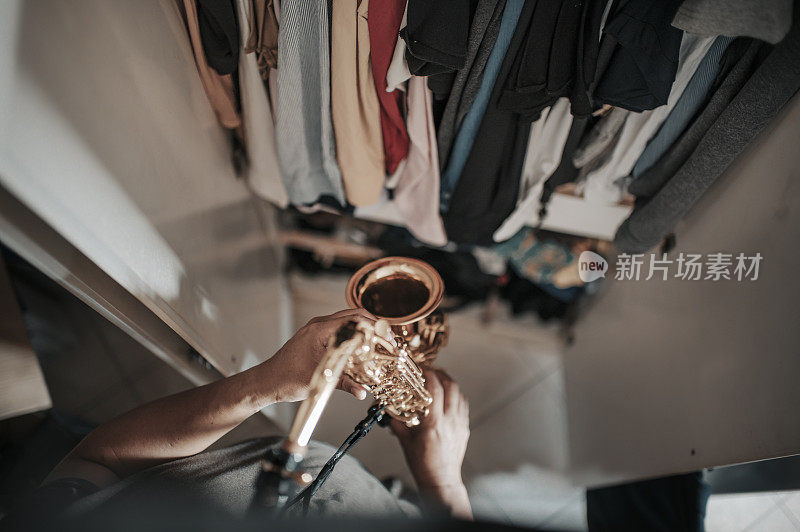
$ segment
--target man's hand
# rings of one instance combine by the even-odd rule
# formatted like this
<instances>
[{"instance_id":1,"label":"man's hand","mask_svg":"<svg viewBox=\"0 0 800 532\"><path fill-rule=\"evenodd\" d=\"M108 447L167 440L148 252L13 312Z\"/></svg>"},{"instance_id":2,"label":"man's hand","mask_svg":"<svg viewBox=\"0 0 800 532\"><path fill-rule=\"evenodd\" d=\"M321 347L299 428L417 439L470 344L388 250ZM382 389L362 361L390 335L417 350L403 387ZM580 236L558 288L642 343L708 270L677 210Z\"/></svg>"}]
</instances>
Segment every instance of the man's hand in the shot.
<instances>
[{"instance_id":1,"label":"man's hand","mask_svg":"<svg viewBox=\"0 0 800 532\"><path fill-rule=\"evenodd\" d=\"M362 309L346 309L330 315L313 318L304 326L271 358L261 365L266 374L281 375L276 399L279 402L301 401L308 396L310 380L326 351L328 342L337 329L350 320L361 319L374 323L375 319ZM366 398L368 390L344 375L338 387L360 399Z\"/></svg>"},{"instance_id":2,"label":"man's hand","mask_svg":"<svg viewBox=\"0 0 800 532\"><path fill-rule=\"evenodd\" d=\"M399 440L410 468L420 491L448 509L453 515L463 518L472 518L469 501L461 476L461 469L469 436L469 408L467 400L460 390L458 384L442 370L434 369L424 369L426 387L433 397L429 413L418 426L409 428L403 423L393 419L391 423L392 430Z\"/></svg>"}]
</instances>

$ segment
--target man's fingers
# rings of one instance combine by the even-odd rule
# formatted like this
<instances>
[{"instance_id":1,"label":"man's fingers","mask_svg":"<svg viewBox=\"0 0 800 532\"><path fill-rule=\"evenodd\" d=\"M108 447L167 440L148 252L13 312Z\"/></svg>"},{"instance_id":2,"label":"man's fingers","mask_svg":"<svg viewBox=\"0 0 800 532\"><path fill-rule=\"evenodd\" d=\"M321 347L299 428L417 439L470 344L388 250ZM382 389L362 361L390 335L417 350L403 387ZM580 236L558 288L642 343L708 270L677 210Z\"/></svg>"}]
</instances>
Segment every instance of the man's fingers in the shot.
<instances>
[{"instance_id":1,"label":"man's fingers","mask_svg":"<svg viewBox=\"0 0 800 532\"><path fill-rule=\"evenodd\" d=\"M313 317L308 323L311 324L329 320L348 315L353 314L357 309L348 308L336 312L332 314Z\"/></svg>"},{"instance_id":2,"label":"man's fingers","mask_svg":"<svg viewBox=\"0 0 800 532\"><path fill-rule=\"evenodd\" d=\"M448 373L441 369L438 368L433 371L435 371L440 381L443 391L441 399L442 403L442 408L445 413L453 409L460 410L462 407L462 403L466 404L466 399L463 395L458 384Z\"/></svg>"},{"instance_id":3,"label":"man's fingers","mask_svg":"<svg viewBox=\"0 0 800 532\"><path fill-rule=\"evenodd\" d=\"M447 412L458 407L461 396L460 389L457 383L452 380L447 379L443 381L443 398L442 396L443 404L443 408L444 412Z\"/></svg>"},{"instance_id":4,"label":"man's fingers","mask_svg":"<svg viewBox=\"0 0 800 532\"><path fill-rule=\"evenodd\" d=\"M349 321L354 320L356 321L361 320L373 323L376 321L374 317L369 316L363 309L348 309L326 317L315 318L316 321L312 321L308 324L313 325L318 334L322 337L324 342L327 342L328 338L342 326Z\"/></svg>"},{"instance_id":5,"label":"man's fingers","mask_svg":"<svg viewBox=\"0 0 800 532\"><path fill-rule=\"evenodd\" d=\"M364 309L360 308L347 308L349 309L344 309L329 315L320 316L312 318L309 322L309 324L325 322L351 317L362 317L371 321L375 321L375 318L368 312Z\"/></svg>"},{"instance_id":6,"label":"man's fingers","mask_svg":"<svg viewBox=\"0 0 800 532\"><path fill-rule=\"evenodd\" d=\"M430 407L431 410L429 414L438 417L442 414L444 407L444 403L443 399L444 391L440 378L436 370L429 368L423 369L423 375L426 381L425 386L433 398L433 402Z\"/></svg>"},{"instance_id":7,"label":"man's fingers","mask_svg":"<svg viewBox=\"0 0 800 532\"><path fill-rule=\"evenodd\" d=\"M454 403L458 412L462 413L462 415L468 418L469 416L469 403L465 395L461 392L459 387L458 396Z\"/></svg>"},{"instance_id":8,"label":"man's fingers","mask_svg":"<svg viewBox=\"0 0 800 532\"><path fill-rule=\"evenodd\" d=\"M346 375L341 378L338 388L346 392L351 394L359 400L363 400L366 399L368 391L367 388L357 383L352 379Z\"/></svg>"},{"instance_id":9,"label":"man's fingers","mask_svg":"<svg viewBox=\"0 0 800 532\"><path fill-rule=\"evenodd\" d=\"M364 315L362 309L350 309L347 311L341 311L338 317L334 318L323 317L317 318L319 321L311 321L308 325L312 325L311 330L318 340L321 347L325 348L333 334L342 326L349 321L354 320L362 320L374 323L375 319Z\"/></svg>"},{"instance_id":10,"label":"man's fingers","mask_svg":"<svg viewBox=\"0 0 800 532\"><path fill-rule=\"evenodd\" d=\"M440 380L444 383L446 382L453 383L455 382L453 378L444 370L440 368L436 368L435 370Z\"/></svg>"},{"instance_id":11,"label":"man's fingers","mask_svg":"<svg viewBox=\"0 0 800 532\"><path fill-rule=\"evenodd\" d=\"M441 379L437 371L432 369L423 369L423 375L426 380L426 387L431 394L435 398L443 393L443 387Z\"/></svg>"}]
</instances>

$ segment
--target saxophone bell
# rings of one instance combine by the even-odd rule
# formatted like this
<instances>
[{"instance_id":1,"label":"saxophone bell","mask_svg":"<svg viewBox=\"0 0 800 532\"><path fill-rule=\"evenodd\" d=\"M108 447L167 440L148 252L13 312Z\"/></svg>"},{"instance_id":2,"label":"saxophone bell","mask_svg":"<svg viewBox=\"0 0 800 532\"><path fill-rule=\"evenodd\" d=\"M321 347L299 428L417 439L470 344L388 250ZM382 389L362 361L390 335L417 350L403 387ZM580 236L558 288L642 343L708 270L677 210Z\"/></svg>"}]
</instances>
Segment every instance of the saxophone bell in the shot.
<instances>
[{"instance_id":1,"label":"saxophone bell","mask_svg":"<svg viewBox=\"0 0 800 532\"><path fill-rule=\"evenodd\" d=\"M438 308L443 296L444 284L437 271L424 261L407 257L387 257L370 262L362 267L350 278L346 290L346 299L349 306L366 310L376 318L386 320L400 343L406 350L416 364L424 367L432 363L440 349L446 345L449 331L445 315Z\"/></svg>"}]
</instances>

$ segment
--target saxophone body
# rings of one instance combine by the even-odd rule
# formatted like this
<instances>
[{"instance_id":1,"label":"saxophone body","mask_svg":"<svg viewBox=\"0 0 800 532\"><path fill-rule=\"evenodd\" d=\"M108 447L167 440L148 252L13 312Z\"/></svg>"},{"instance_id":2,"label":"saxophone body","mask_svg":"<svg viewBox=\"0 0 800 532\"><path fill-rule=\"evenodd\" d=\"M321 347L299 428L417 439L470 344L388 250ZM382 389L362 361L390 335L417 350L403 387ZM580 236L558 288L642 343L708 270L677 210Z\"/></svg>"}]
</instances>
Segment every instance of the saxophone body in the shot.
<instances>
[{"instance_id":1,"label":"saxophone body","mask_svg":"<svg viewBox=\"0 0 800 532\"><path fill-rule=\"evenodd\" d=\"M364 308L377 319L374 325L365 320L354 320L342 326L330 339L328 351L312 377L311 394L300 406L285 445L296 452L305 447L332 393L343 374L370 389L376 401L385 407L388 414L410 426L417 425L428 412L432 399L425 386L422 368L432 363L440 349L446 345L449 332L445 316L438 308L443 295L443 283L438 273L429 264L416 259L401 257L386 257L369 263L357 271L349 280L346 291L346 302L353 308Z\"/></svg>"},{"instance_id":2,"label":"saxophone body","mask_svg":"<svg viewBox=\"0 0 800 532\"><path fill-rule=\"evenodd\" d=\"M312 376L309 396L301 403L289 433L281 446L268 451L261 461L261 469L251 510L258 511L283 507L297 487L307 484L312 480L303 470L303 460L311 437L335 388L344 374L368 388L379 405L392 417L410 426L417 425L428 413L432 398L426 388L422 368L432 363L440 349L446 345L449 331L445 315L438 308L443 295L443 282L434 268L420 260L402 257L386 257L366 264L353 275L347 284L346 299L350 307L366 309L377 320L373 323L365 319L351 320L338 329L329 340L326 353Z\"/></svg>"}]
</instances>

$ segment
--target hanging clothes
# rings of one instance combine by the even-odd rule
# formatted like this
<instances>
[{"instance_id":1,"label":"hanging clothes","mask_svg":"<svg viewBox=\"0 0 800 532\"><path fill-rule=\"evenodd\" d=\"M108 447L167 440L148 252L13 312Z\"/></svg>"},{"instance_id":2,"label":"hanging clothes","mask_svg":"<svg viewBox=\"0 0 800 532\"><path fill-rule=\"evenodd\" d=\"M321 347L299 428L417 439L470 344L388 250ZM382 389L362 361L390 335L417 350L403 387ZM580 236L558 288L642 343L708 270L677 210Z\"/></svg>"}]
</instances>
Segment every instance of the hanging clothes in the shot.
<instances>
[{"instance_id":1,"label":"hanging clothes","mask_svg":"<svg viewBox=\"0 0 800 532\"><path fill-rule=\"evenodd\" d=\"M467 44L470 21L470 2L463 0L440 0L433 2L426 0L408 0L407 24L401 34L407 45L406 57L411 73L418 76L428 76L428 83L437 99L445 99L454 80L454 73L464 67L467 53Z\"/></svg>"},{"instance_id":2,"label":"hanging clothes","mask_svg":"<svg viewBox=\"0 0 800 532\"><path fill-rule=\"evenodd\" d=\"M612 37L604 37L604 32L607 21L614 16L628 0L608 0L601 18L601 29L598 36L599 44L596 61L596 66L593 78L588 88L588 91L595 107L600 108L603 104L598 104L595 99L595 94L597 86L604 75L616 51L617 45L617 41Z\"/></svg>"},{"instance_id":3,"label":"hanging clothes","mask_svg":"<svg viewBox=\"0 0 800 532\"><path fill-rule=\"evenodd\" d=\"M414 77L409 81L407 102L408 106L407 126L410 143L407 159L402 167L394 192L394 201L409 231L419 240L431 245L442 246L448 242L439 210L439 193L440 179L435 127L433 113L433 96L424 77Z\"/></svg>"},{"instance_id":4,"label":"hanging clothes","mask_svg":"<svg viewBox=\"0 0 800 532\"><path fill-rule=\"evenodd\" d=\"M637 160L642 153L649 139L653 136L677 102L701 61L713 43L714 38L705 38L684 34L681 45L679 69L666 105L649 111L628 114L618 140L614 146L613 152L606 162L587 175L582 187L584 198L588 201L613 204L618 202L622 199L627 183L621 181L628 176Z\"/></svg>"},{"instance_id":5,"label":"hanging clothes","mask_svg":"<svg viewBox=\"0 0 800 532\"><path fill-rule=\"evenodd\" d=\"M277 151L275 125L272 119L272 111L261 75L260 69L254 54L240 54L239 77L239 90L241 98L243 121L244 128L247 133L247 147L248 163L247 177L253 191L261 197L282 208L288 206L288 195L281 179ZM252 22L253 15L252 4L249 0L236 0L240 27L248 27ZM243 46L247 38L242 34Z\"/></svg>"},{"instance_id":6,"label":"hanging clothes","mask_svg":"<svg viewBox=\"0 0 800 532\"><path fill-rule=\"evenodd\" d=\"M586 178L599 169L610 162L614 154L614 150L622 135L624 122L627 120L627 114L629 111L614 107L614 111L623 111L609 116L609 121L605 121L600 124L602 126L610 126L602 131L603 140L597 144L592 146L593 150L589 152L576 151L573 157L573 161L578 169L578 173L575 181L579 183L585 182ZM622 119L617 121L621 127L614 127L618 124L612 121L617 118ZM595 128L590 131L590 138L596 129L602 128Z\"/></svg>"},{"instance_id":7,"label":"hanging clothes","mask_svg":"<svg viewBox=\"0 0 800 532\"><path fill-rule=\"evenodd\" d=\"M384 0L372 2L368 14L368 27L370 43L370 55L375 86L380 104L380 119L384 153L387 173L393 174L402 160L406 158L409 148L409 140L402 111L402 93L395 91L387 92L387 75L398 40L398 36L407 2L403 0Z\"/></svg>"},{"instance_id":8,"label":"hanging clothes","mask_svg":"<svg viewBox=\"0 0 800 532\"><path fill-rule=\"evenodd\" d=\"M407 49L405 39L399 38L396 41L395 48L392 55L391 61L386 74L386 91L391 92L397 90L405 91L405 83L412 75L409 69L405 54ZM400 26L400 33L407 26L407 3Z\"/></svg>"},{"instance_id":9,"label":"hanging clothes","mask_svg":"<svg viewBox=\"0 0 800 532\"><path fill-rule=\"evenodd\" d=\"M331 40L331 102L338 161L348 202L355 206L362 206L376 203L380 197L386 174L381 130L380 105L375 89L370 60L370 41L367 17L370 0L341 0L332 3Z\"/></svg>"},{"instance_id":10,"label":"hanging clothes","mask_svg":"<svg viewBox=\"0 0 800 532\"><path fill-rule=\"evenodd\" d=\"M276 114L277 106L277 64L275 68L270 68L267 80L267 84L271 107L273 113L272 116L274 122L277 118ZM279 28L280 26L280 4L279 0L273 0L273 10Z\"/></svg>"},{"instance_id":11,"label":"hanging clothes","mask_svg":"<svg viewBox=\"0 0 800 532\"><path fill-rule=\"evenodd\" d=\"M496 107L499 95L524 38L524 29L533 11L534 3L515 0L507 0L498 37L485 69L483 82L472 106L461 125L442 184L446 213L443 218L449 239L456 242L471 243L491 243L493 234L515 207L519 191L519 182L531 125L512 112ZM495 54L504 59L498 68ZM447 207L447 198L451 190L452 194Z\"/></svg>"},{"instance_id":12,"label":"hanging clothes","mask_svg":"<svg viewBox=\"0 0 800 532\"><path fill-rule=\"evenodd\" d=\"M278 43L279 27L274 0L250 0L250 11L252 15L249 20L249 36L244 46L245 54L255 53L258 68L263 79L268 79L270 69L276 69L278 61Z\"/></svg>"},{"instance_id":13,"label":"hanging clothes","mask_svg":"<svg viewBox=\"0 0 800 532\"><path fill-rule=\"evenodd\" d=\"M485 68L479 90L459 129L447 166L442 175L441 200L443 212L448 210L449 203L471 151L476 137L480 130L483 117L491 98L494 86L502 67L519 18L525 0L508 1L504 10L497 39L492 49Z\"/></svg>"},{"instance_id":14,"label":"hanging clothes","mask_svg":"<svg viewBox=\"0 0 800 532\"><path fill-rule=\"evenodd\" d=\"M496 242L501 242L512 237L526 225L535 222L534 218L537 212L543 186L545 182L559 166L572 124L572 116L570 112L570 101L566 98L561 98L550 108L543 110L540 118L532 124L521 177L520 200L515 209L495 232L492 239Z\"/></svg>"},{"instance_id":15,"label":"hanging clothes","mask_svg":"<svg viewBox=\"0 0 800 532\"><path fill-rule=\"evenodd\" d=\"M438 128L437 136L440 166L443 170L447 164L452 144L463 120L473 103L481 84L485 67L497 38L506 0L479 0L473 18L468 39L467 56L464 67L457 72L444 109Z\"/></svg>"},{"instance_id":16,"label":"hanging clothes","mask_svg":"<svg viewBox=\"0 0 800 532\"><path fill-rule=\"evenodd\" d=\"M626 0L608 20L603 31L605 39L612 39L616 44L612 56L594 93L596 103L620 107L637 112L653 109L666 104L678 66L682 32L671 25L672 19L682 0Z\"/></svg>"},{"instance_id":17,"label":"hanging clothes","mask_svg":"<svg viewBox=\"0 0 800 532\"><path fill-rule=\"evenodd\" d=\"M407 103L403 95L407 94L408 82L412 77L406 60L405 53L407 48L405 42L401 37L396 40L395 46L389 66L386 73L386 92L396 94L408 114ZM399 180L403 173L406 160L401 160L397 166L394 172L387 176L384 186L387 191L390 192L389 196L392 197L391 193L395 188ZM400 27L401 32L406 27L407 19L407 3L401 20ZM436 198L438 198L438 189L436 192ZM408 129L406 126L406 132L408 135ZM409 144L409 151L412 149ZM436 178L438 180L438 172Z\"/></svg>"},{"instance_id":18,"label":"hanging clothes","mask_svg":"<svg viewBox=\"0 0 800 532\"><path fill-rule=\"evenodd\" d=\"M720 60L720 71L712 89L712 95L700 113L685 132L672 144L667 152L661 156L655 164L636 178L629 186L629 192L637 197L637 208L646 200L656 194L665 183L675 174L691 155L705 134L741 89L755 70L763 51L767 46L761 42L746 38L740 38L730 45Z\"/></svg>"},{"instance_id":19,"label":"hanging clothes","mask_svg":"<svg viewBox=\"0 0 800 532\"><path fill-rule=\"evenodd\" d=\"M723 35L736 37L743 36L753 37L774 44L780 42L789 31L792 19L792 0L684 0L677 12L672 23L675 27L694 34L705 36Z\"/></svg>"},{"instance_id":20,"label":"hanging clothes","mask_svg":"<svg viewBox=\"0 0 800 532\"><path fill-rule=\"evenodd\" d=\"M329 32L327 2L305 2L301 0L281 0L280 27L278 52L280 67L277 71L278 98L276 123L280 135L276 138L282 178L292 204L311 204L324 195L331 196L344 206L345 198L341 175L336 160L336 148L331 122Z\"/></svg>"},{"instance_id":21,"label":"hanging clothes","mask_svg":"<svg viewBox=\"0 0 800 532\"><path fill-rule=\"evenodd\" d=\"M710 126L683 165L649 201L636 209L617 231L614 242L620 250L632 253L643 252L658 244L661 240L690 209L701 196L744 150L759 133L770 124L781 109L800 89L800 17L795 11L793 20L794 24L787 36L775 47ZM716 93L707 107L715 105ZM695 123L703 119L702 115Z\"/></svg>"},{"instance_id":22,"label":"hanging clothes","mask_svg":"<svg viewBox=\"0 0 800 532\"><path fill-rule=\"evenodd\" d=\"M593 110L588 89L594 78L598 53L600 26L606 3L600 0L538 0L532 17L528 23L525 40L521 51L517 55L498 105L502 109L512 110L530 121L537 120L543 109L553 104L561 97L568 97L572 103L572 113L578 116L588 116Z\"/></svg>"},{"instance_id":23,"label":"hanging clothes","mask_svg":"<svg viewBox=\"0 0 800 532\"><path fill-rule=\"evenodd\" d=\"M579 172L573 163L572 159L589 125L590 117L573 117L571 126L565 144L560 163L556 169L552 174L544 183L542 189L538 216L539 224L541 224L546 220L547 214L547 207L552 195L559 186L563 184L574 182L578 177Z\"/></svg>"},{"instance_id":24,"label":"hanging clothes","mask_svg":"<svg viewBox=\"0 0 800 532\"><path fill-rule=\"evenodd\" d=\"M233 3L229 0L196 0L198 24L205 54L209 64L220 76L234 73L238 66L240 38L240 34Z\"/></svg>"},{"instance_id":25,"label":"hanging clothes","mask_svg":"<svg viewBox=\"0 0 800 532\"><path fill-rule=\"evenodd\" d=\"M720 64L720 59L729 44L733 41L732 37L721 36L716 39L698 67L680 98L656 134L649 142L631 171L633 178L637 178L654 164L669 148L678 138L706 100L709 90L717 76Z\"/></svg>"},{"instance_id":26,"label":"hanging clothes","mask_svg":"<svg viewBox=\"0 0 800 532\"><path fill-rule=\"evenodd\" d=\"M199 23L199 16L195 0L183 0L183 5L186 17L186 23L199 75L210 104L221 126L227 129L236 129L241 127L241 118L238 112L233 80L230 74L221 75L210 67L205 54L201 37Z\"/></svg>"},{"instance_id":27,"label":"hanging clothes","mask_svg":"<svg viewBox=\"0 0 800 532\"><path fill-rule=\"evenodd\" d=\"M576 167L582 170L585 174L598 168L607 161L612 154L630 112L622 108L612 108L609 112L605 114L589 132L573 155L573 162Z\"/></svg>"}]
</instances>

